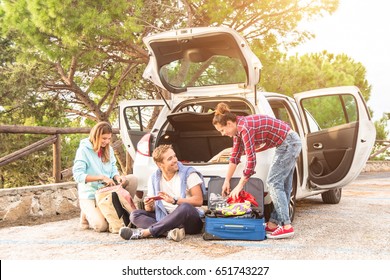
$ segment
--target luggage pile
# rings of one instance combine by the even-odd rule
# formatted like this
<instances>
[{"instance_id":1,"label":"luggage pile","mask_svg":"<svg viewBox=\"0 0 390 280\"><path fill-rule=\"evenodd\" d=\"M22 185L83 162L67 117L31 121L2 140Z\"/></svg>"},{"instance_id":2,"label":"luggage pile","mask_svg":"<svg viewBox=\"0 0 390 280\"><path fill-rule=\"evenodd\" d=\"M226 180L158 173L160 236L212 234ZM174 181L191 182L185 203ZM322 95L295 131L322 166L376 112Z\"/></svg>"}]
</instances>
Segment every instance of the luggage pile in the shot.
<instances>
[{"instance_id":1,"label":"luggage pile","mask_svg":"<svg viewBox=\"0 0 390 280\"><path fill-rule=\"evenodd\" d=\"M250 178L240 193L238 200L234 201L230 198L225 198L221 196L222 186L224 182L224 178L211 178L208 184L208 210L205 219L205 230L203 236L203 240L265 240L265 232L264 205L264 189L262 181L257 178ZM230 182L232 187L236 186L241 178L232 178Z\"/></svg>"}]
</instances>

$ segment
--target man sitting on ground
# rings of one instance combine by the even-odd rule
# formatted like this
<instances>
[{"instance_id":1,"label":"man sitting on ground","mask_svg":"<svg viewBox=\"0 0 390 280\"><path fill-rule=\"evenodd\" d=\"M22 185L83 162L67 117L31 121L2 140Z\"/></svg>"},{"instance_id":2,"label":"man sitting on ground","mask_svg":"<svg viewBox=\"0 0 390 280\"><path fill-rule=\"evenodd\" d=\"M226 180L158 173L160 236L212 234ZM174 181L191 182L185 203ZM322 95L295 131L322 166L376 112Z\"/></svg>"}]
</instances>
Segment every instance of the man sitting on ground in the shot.
<instances>
[{"instance_id":1,"label":"man sitting on ground","mask_svg":"<svg viewBox=\"0 0 390 280\"><path fill-rule=\"evenodd\" d=\"M154 150L153 157L158 169L149 179L148 186L148 193L144 200L145 206L145 210L136 210L131 213L130 218L131 223L135 225L138 229L132 229L128 227L121 228L119 233L122 238L126 240L150 237L157 237L166 235L169 240L180 241L185 237L185 233L190 234L196 234L200 233L203 227L203 223L201 219L203 212L200 207L203 202L203 193L205 193L205 184L202 175L192 167L186 166L179 162L171 145L161 145Z\"/></svg>"}]
</instances>

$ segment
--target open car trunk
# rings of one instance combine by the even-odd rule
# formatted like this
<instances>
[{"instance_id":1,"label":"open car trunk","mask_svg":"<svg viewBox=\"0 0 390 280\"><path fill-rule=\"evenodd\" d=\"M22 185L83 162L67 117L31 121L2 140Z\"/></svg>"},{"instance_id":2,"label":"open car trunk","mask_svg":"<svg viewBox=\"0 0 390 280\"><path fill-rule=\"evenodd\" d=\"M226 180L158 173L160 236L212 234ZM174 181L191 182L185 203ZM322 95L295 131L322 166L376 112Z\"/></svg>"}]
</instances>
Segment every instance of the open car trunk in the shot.
<instances>
[{"instance_id":1,"label":"open car trunk","mask_svg":"<svg viewBox=\"0 0 390 280\"><path fill-rule=\"evenodd\" d=\"M226 163L228 162L233 142L232 138L226 136L222 136L221 133L216 130L212 123L214 112L203 113L186 111L184 112L176 112L167 116L167 125L162 136L160 136L157 146L163 144L171 144L175 151L179 161L186 163ZM236 115L248 115L248 111L235 111Z\"/></svg>"},{"instance_id":2,"label":"open car trunk","mask_svg":"<svg viewBox=\"0 0 390 280\"><path fill-rule=\"evenodd\" d=\"M214 113L180 112L178 113L174 113L168 116L168 128L165 133L160 139L159 144L172 144L179 161L191 163L205 163L211 161L212 158L224 150L232 147L232 139L226 136L222 136L213 126L212 121Z\"/></svg>"}]
</instances>

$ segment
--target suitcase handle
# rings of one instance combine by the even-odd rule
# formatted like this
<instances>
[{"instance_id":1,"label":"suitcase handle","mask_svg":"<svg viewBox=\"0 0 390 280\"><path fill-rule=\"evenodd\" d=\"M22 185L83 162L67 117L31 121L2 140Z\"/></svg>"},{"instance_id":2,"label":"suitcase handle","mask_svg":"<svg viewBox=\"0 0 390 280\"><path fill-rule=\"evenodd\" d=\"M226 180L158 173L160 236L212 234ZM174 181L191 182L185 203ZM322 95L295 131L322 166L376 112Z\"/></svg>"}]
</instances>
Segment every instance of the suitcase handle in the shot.
<instances>
[{"instance_id":1,"label":"suitcase handle","mask_svg":"<svg viewBox=\"0 0 390 280\"><path fill-rule=\"evenodd\" d=\"M242 225L226 224L225 224L223 225L216 226L213 228L218 229L229 230L233 231L242 230L252 230L252 232L255 228L255 226Z\"/></svg>"}]
</instances>

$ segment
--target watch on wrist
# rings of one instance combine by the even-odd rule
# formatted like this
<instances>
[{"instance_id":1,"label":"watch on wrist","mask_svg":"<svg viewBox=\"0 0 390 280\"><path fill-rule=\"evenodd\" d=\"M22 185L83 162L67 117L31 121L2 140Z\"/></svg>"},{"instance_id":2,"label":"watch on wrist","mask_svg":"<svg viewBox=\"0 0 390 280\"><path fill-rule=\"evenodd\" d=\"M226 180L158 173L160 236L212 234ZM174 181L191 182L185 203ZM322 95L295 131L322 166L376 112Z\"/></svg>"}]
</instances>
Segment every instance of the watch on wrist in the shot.
<instances>
[{"instance_id":1,"label":"watch on wrist","mask_svg":"<svg viewBox=\"0 0 390 280\"><path fill-rule=\"evenodd\" d=\"M173 197L173 201L172 204L175 205L177 204L178 200L178 198L177 197Z\"/></svg>"}]
</instances>

